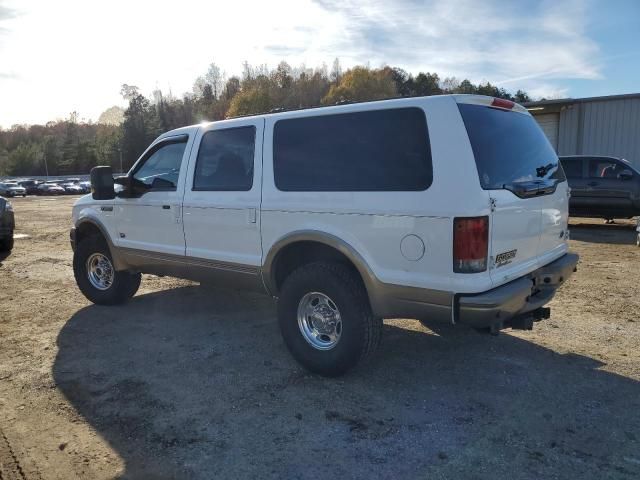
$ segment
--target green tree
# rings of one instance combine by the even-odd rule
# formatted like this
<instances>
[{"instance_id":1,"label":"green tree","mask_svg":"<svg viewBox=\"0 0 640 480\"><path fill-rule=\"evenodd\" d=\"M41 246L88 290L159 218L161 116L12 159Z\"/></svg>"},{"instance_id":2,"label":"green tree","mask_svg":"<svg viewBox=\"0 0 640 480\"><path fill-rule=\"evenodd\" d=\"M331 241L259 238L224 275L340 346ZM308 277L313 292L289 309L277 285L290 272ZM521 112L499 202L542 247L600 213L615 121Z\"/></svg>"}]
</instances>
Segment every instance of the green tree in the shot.
<instances>
[{"instance_id":1,"label":"green tree","mask_svg":"<svg viewBox=\"0 0 640 480\"><path fill-rule=\"evenodd\" d=\"M413 85L414 94L418 96L422 96L439 95L443 92L440 86L440 79L437 73L424 73L420 72L415 78Z\"/></svg>"},{"instance_id":2,"label":"green tree","mask_svg":"<svg viewBox=\"0 0 640 480\"><path fill-rule=\"evenodd\" d=\"M326 105L342 102L355 102L362 101L377 100L396 97L397 91L391 74L386 70L372 70L366 67L358 66L347 71L342 77L339 83L331 86L327 94L322 100L322 103Z\"/></svg>"}]
</instances>

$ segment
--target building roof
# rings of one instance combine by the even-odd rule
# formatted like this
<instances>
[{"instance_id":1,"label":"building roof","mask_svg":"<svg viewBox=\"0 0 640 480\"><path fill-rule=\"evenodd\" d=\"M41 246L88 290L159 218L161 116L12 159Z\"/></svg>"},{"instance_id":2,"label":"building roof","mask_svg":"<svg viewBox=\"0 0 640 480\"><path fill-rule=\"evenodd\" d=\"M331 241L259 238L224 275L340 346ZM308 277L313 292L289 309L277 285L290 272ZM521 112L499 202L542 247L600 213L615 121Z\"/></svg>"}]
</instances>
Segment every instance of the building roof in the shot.
<instances>
[{"instance_id":1,"label":"building roof","mask_svg":"<svg viewBox=\"0 0 640 480\"><path fill-rule=\"evenodd\" d=\"M570 98L546 100L537 101L522 103L523 106L527 108L540 106L570 104L598 101L605 101L640 98L640 93L632 93L628 94L624 94L594 97L576 98Z\"/></svg>"}]
</instances>

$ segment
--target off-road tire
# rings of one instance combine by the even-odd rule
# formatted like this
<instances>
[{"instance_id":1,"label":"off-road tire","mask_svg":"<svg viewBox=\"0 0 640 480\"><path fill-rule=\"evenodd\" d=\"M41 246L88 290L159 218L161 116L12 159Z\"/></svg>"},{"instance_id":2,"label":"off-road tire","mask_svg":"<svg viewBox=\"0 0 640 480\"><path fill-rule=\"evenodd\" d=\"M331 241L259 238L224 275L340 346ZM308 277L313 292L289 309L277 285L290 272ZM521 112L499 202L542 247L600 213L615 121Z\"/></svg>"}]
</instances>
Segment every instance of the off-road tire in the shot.
<instances>
[{"instance_id":1,"label":"off-road tire","mask_svg":"<svg viewBox=\"0 0 640 480\"><path fill-rule=\"evenodd\" d=\"M280 292L277 306L280 329L286 345L295 359L311 372L330 377L342 375L366 357L370 356L379 345L382 331L383 320L373 316L366 291L359 277L347 267L338 263L318 262L305 265L297 269L286 278ZM320 292L330 297L339 310L342 320L342 332L337 344L329 350L319 350L310 345L302 334L298 324L297 312L301 299L309 292Z\"/></svg>"},{"instance_id":2,"label":"off-road tire","mask_svg":"<svg viewBox=\"0 0 640 480\"><path fill-rule=\"evenodd\" d=\"M11 231L8 236L7 236L0 240L0 251L3 252L9 252L13 249L14 245L13 231Z\"/></svg>"},{"instance_id":3,"label":"off-road tire","mask_svg":"<svg viewBox=\"0 0 640 480\"><path fill-rule=\"evenodd\" d=\"M87 260L93 253L100 253L109 258L113 265L113 260L108 245L102 236L98 235L92 235L79 242L74 253L73 262L74 277L79 288L86 298L95 304L106 305L111 305L124 303L134 296L140 286L141 278L141 274L115 270L113 282L107 290L101 290L93 286L88 279L87 270Z\"/></svg>"}]
</instances>

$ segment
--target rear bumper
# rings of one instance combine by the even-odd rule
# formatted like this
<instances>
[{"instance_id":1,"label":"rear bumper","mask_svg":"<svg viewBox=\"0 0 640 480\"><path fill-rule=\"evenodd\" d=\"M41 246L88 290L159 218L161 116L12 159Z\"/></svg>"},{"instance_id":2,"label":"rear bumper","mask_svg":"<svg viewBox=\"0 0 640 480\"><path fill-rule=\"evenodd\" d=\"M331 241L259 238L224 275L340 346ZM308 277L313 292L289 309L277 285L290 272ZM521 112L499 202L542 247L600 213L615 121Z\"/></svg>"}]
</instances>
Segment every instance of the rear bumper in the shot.
<instances>
[{"instance_id":1,"label":"rear bumper","mask_svg":"<svg viewBox=\"0 0 640 480\"><path fill-rule=\"evenodd\" d=\"M468 325L477 328L484 328L489 327L498 329L510 326L510 322L537 311L551 300L560 286L575 272L579 257L573 253L568 253L547 265L536 270L525 276L504 285L480 294L468 295L457 295L454 302L454 322Z\"/></svg>"}]
</instances>

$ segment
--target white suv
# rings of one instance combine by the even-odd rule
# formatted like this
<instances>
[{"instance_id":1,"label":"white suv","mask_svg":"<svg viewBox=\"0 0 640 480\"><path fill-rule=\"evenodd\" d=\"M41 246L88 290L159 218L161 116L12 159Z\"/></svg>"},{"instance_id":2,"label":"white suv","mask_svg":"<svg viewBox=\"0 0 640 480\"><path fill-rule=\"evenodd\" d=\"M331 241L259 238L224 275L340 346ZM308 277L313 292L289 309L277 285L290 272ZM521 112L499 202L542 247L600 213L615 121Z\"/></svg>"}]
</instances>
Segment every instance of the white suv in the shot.
<instances>
[{"instance_id":1,"label":"white suv","mask_svg":"<svg viewBox=\"0 0 640 480\"><path fill-rule=\"evenodd\" d=\"M550 311L543 307L575 269L579 257L568 252L567 218L569 189L557 157L538 125L523 107L508 101L486 97L458 95L400 99L252 116L181 128L161 135L144 153L126 176L113 180L110 167L96 167L92 172L92 194L79 199L73 209L74 272L79 288L93 303L112 304L127 301L137 291L142 273L168 275L265 292L277 298L279 322L284 339L293 356L311 371L326 375L340 375L378 346L383 318L408 317L468 325L494 332L506 327L530 329L533 321L548 317Z\"/></svg>"}]
</instances>

